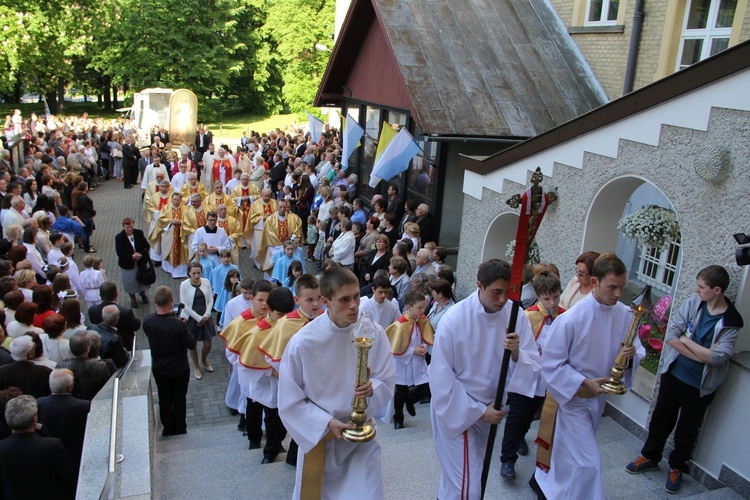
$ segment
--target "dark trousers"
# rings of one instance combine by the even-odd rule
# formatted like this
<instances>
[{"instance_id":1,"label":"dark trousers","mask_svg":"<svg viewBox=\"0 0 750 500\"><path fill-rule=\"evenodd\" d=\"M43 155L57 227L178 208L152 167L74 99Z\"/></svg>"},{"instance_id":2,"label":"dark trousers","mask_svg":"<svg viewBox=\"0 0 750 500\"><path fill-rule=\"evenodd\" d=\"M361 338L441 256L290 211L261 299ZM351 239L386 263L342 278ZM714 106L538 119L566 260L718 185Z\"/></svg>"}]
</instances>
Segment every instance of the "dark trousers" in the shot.
<instances>
[{"instance_id":1,"label":"dark trousers","mask_svg":"<svg viewBox=\"0 0 750 500\"><path fill-rule=\"evenodd\" d=\"M429 392L429 385L427 383L416 386L395 385L394 406L394 423L403 423L404 417L403 409L405 403L413 404L420 401Z\"/></svg>"},{"instance_id":2,"label":"dark trousers","mask_svg":"<svg viewBox=\"0 0 750 500\"><path fill-rule=\"evenodd\" d=\"M84 235L83 240L84 250L88 252L90 248L90 238L93 231L94 223L94 218L82 218L82 222L84 223Z\"/></svg>"},{"instance_id":3,"label":"dark trousers","mask_svg":"<svg viewBox=\"0 0 750 500\"><path fill-rule=\"evenodd\" d=\"M246 421L246 430L249 441L257 443L260 443L262 436L262 423L264 406L248 398L247 398Z\"/></svg>"},{"instance_id":4,"label":"dark trousers","mask_svg":"<svg viewBox=\"0 0 750 500\"><path fill-rule=\"evenodd\" d=\"M501 463L510 462L515 463L518 457L517 452L521 442L525 437L533 420L535 413L543 404L545 399L542 395L531 398L515 393L508 393L508 402L510 408L506 417L502 445Z\"/></svg>"},{"instance_id":5,"label":"dark trousers","mask_svg":"<svg viewBox=\"0 0 750 500\"><path fill-rule=\"evenodd\" d=\"M124 187L127 186L129 187L137 183L137 178L138 172L137 165L130 164L126 165L123 164L123 181Z\"/></svg>"},{"instance_id":6,"label":"dark trousers","mask_svg":"<svg viewBox=\"0 0 750 500\"><path fill-rule=\"evenodd\" d=\"M163 436L186 433L186 398L189 380L189 372L177 377L166 377L154 375L154 377L157 388L159 400L159 409L160 419L164 428Z\"/></svg>"},{"instance_id":7,"label":"dark trousers","mask_svg":"<svg viewBox=\"0 0 750 500\"><path fill-rule=\"evenodd\" d=\"M314 251L316 246L316 243L308 243L308 252L307 257L310 259L312 259L314 255Z\"/></svg>"},{"instance_id":8,"label":"dark trousers","mask_svg":"<svg viewBox=\"0 0 750 500\"><path fill-rule=\"evenodd\" d=\"M264 447L264 456L272 461L277 457L281 450L283 440L286 436L286 430L279 416L277 408L270 408L263 406L263 410L265 414L264 420L266 429L266 443Z\"/></svg>"},{"instance_id":9,"label":"dark trousers","mask_svg":"<svg viewBox=\"0 0 750 500\"><path fill-rule=\"evenodd\" d=\"M286 457L286 463L290 465L297 466L298 450L298 446L296 442L292 439L291 439Z\"/></svg>"},{"instance_id":10,"label":"dark trousers","mask_svg":"<svg viewBox=\"0 0 750 500\"><path fill-rule=\"evenodd\" d=\"M657 463L661 460L666 441L674 428L674 449L670 455L669 460L669 468L678 469L683 472L688 472L687 462L690 458L698 436L698 432L707 409L716 393L701 397L697 388L687 385L668 372L661 376L659 393L649 426L649 433L641 452L643 456Z\"/></svg>"}]
</instances>

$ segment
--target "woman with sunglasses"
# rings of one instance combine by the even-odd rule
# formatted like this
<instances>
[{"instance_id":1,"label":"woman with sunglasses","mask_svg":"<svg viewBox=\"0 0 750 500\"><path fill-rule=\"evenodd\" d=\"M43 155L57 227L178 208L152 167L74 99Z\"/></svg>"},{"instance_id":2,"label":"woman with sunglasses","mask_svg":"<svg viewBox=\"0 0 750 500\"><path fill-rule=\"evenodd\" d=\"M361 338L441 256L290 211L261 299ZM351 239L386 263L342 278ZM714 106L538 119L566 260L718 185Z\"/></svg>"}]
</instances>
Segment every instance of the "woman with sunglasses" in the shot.
<instances>
[{"instance_id":1,"label":"woman with sunglasses","mask_svg":"<svg viewBox=\"0 0 750 500\"><path fill-rule=\"evenodd\" d=\"M581 254L575 261L576 267L575 273L573 277L566 287L561 296L559 305L567 310L589 294L593 288L591 281L591 274L594 262L600 254L592 251L588 251Z\"/></svg>"}]
</instances>

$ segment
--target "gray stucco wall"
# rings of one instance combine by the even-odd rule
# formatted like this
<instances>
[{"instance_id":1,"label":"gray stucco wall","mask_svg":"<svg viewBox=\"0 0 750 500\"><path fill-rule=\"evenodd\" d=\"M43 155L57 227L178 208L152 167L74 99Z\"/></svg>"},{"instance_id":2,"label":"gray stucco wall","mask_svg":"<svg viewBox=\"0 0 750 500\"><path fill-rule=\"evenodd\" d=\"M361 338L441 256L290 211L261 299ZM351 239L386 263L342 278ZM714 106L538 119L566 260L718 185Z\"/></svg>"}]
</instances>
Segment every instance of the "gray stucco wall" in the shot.
<instances>
[{"instance_id":1,"label":"gray stucco wall","mask_svg":"<svg viewBox=\"0 0 750 500\"><path fill-rule=\"evenodd\" d=\"M732 280L728 296L736 295L741 277L741 270L734 261L735 244L732 234L750 230L750 112L714 108L707 132L663 125L658 147L621 140L617 159L586 153L582 170L557 163L552 176L544 181L545 190L557 188L559 200L550 206L537 236L542 259L556 264L561 270L563 285L572 277L575 259L582 250L608 251L616 248L583 248L584 232L590 208L594 203L593 213L609 207L606 199L595 199L596 193L616 179L636 176L646 180L664 193L675 208L682 232L683 256L674 303L680 304L694 291L694 277L700 269L710 264L723 265L729 272ZM498 215L511 210L504 202L511 196L522 191L523 186L506 182L501 194L485 188L482 201L465 194L458 261L458 296L462 299L475 289L476 270L479 263L488 227ZM713 182L705 181L696 174L694 163L710 147L721 148L729 159L729 166L721 179ZM587 240L595 241L601 235L588 235ZM611 209L622 214L623 204ZM616 220L609 231L617 232Z\"/></svg>"}]
</instances>

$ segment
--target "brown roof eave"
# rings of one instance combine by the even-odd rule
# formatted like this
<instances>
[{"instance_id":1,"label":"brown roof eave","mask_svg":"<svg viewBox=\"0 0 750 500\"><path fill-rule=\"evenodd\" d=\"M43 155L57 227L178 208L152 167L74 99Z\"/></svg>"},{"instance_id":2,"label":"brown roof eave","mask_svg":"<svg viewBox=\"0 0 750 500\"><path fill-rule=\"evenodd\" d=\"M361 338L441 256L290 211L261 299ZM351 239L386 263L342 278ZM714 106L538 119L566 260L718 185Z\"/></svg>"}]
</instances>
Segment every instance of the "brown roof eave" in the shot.
<instances>
[{"instance_id":1,"label":"brown roof eave","mask_svg":"<svg viewBox=\"0 0 750 500\"><path fill-rule=\"evenodd\" d=\"M484 175L602 127L694 90L725 77L750 67L750 41L746 41L722 52L619 98L525 141L488 157L474 157L461 154L460 164L462 168L479 174Z\"/></svg>"}]
</instances>

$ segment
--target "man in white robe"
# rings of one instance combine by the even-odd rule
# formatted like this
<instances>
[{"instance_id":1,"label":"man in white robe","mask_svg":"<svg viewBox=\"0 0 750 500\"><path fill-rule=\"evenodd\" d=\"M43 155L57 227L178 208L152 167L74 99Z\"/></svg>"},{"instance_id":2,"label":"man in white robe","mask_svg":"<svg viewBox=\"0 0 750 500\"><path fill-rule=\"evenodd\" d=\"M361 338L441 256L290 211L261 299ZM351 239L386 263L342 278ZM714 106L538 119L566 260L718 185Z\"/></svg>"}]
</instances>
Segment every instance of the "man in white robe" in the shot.
<instances>
[{"instance_id":1,"label":"man in white robe","mask_svg":"<svg viewBox=\"0 0 750 500\"><path fill-rule=\"evenodd\" d=\"M505 413L494 409L494 405L504 349L511 350L511 362L504 393L513 392L532 397L539 372L539 356L528 318L521 311L518 316L515 333L506 335L513 303L508 298L511 270L506 262L494 259L480 265L477 276L477 291L448 310L439 323L428 371L431 394L431 419L435 444L441 468L441 479L438 497L443 499L466 498L475 499L480 497L482 468L491 424L499 424Z\"/></svg>"},{"instance_id":2,"label":"man in white robe","mask_svg":"<svg viewBox=\"0 0 750 500\"><path fill-rule=\"evenodd\" d=\"M375 324L376 337L368 357L370 380L360 387L355 386L358 352L352 340L352 332L357 324L359 300L359 284L355 275L346 269L335 267L324 273L320 281L322 295L327 311L300 330L288 343L280 364L279 385L279 414L288 432L298 444L302 454L298 457L296 481L293 498L299 499L302 493L306 464L316 452L319 442L324 449L322 492L305 491L306 494L323 494L318 498L384 498L383 487L381 449L377 436L369 442L357 443L342 440L341 431L355 427L345 422L349 420L353 395L369 398L368 417L375 419L390 419L389 409L395 388L395 369L390 344L382 328Z\"/></svg>"},{"instance_id":3,"label":"man in white robe","mask_svg":"<svg viewBox=\"0 0 750 500\"><path fill-rule=\"evenodd\" d=\"M232 242L223 228L217 226L218 217L215 212L208 212L206 216L206 226L197 229L191 238L191 245L193 253L197 253L199 243L207 243L208 257L212 259L218 267L221 263L219 256L220 252L226 249L231 250L232 246Z\"/></svg>"},{"instance_id":4,"label":"man in white robe","mask_svg":"<svg viewBox=\"0 0 750 500\"><path fill-rule=\"evenodd\" d=\"M606 402L605 396L600 386L606 379L625 338L632 318L631 309L618 301L627 280L627 271L621 260L612 253L601 254L593 265L591 282L594 287L591 293L552 323L542 355L542 376L548 391L560 405L557 412L549 471L536 470L531 482L533 488L535 482L547 498L570 498L605 499L600 452L596 440L596 433ZM637 340L636 345L624 349L623 354L635 362L627 371L624 382L629 386L632 382L633 371L645 354L643 346Z\"/></svg>"},{"instance_id":5,"label":"man in white robe","mask_svg":"<svg viewBox=\"0 0 750 500\"><path fill-rule=\"evenodd\" d=\"M153 159L153 163L147 166L142 176L141 189L145 191L150 183L156 180L156 172L162 172L165 179L169 177L165 166L161 164L161 159L157 154Z\"/></svg>"}]
</instances>

